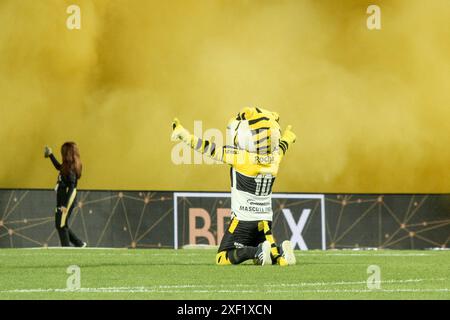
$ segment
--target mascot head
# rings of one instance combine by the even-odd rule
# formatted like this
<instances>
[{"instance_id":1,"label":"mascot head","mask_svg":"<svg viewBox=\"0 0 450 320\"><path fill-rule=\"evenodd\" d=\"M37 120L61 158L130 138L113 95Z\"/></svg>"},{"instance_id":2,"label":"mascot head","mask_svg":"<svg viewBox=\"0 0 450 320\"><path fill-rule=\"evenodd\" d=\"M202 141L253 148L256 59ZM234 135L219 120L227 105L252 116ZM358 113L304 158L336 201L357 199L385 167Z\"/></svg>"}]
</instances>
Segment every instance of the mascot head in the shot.
<instances>
[{"instance_id":1,"label":"mascot head","mask_svg":"<svg viewBox=\"0 0 450 320\"><path fill-rule=\"evenodd\" d=\"M279 142L281 135L281 130L279 124L279 117L278 113L255 107L245 107L238 113L236 117L230 120L227 127L227 144L254 153L262 155L272 153L278 150L279 146Z\"/></svg>"}]
</instances>

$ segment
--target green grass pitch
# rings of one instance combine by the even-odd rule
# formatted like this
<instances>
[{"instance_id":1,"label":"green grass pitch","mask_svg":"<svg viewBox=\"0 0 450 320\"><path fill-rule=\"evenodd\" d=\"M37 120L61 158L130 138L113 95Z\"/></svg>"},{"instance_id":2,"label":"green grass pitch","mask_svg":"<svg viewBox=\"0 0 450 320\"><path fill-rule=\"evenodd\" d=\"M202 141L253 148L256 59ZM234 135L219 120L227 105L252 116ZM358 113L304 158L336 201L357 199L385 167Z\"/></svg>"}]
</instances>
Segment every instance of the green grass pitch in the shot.
<instances>
[{"instance_id":1,"label":"green grass pitch","mask_svg":"<svg viewBox=\"0 0 450 320\"><path fill-rule=\"evenodd\" d=\"M263 267L248 263L237 266L218 266L214 265L215 251L208 249L187 249L181 250L153 249L0 249L0 299L214 299L218 300L235 299L450 299L450 251L296 251L298 265L286 267L271 266ZM67 268L71 265L79 265L81 273L81 289L74 291L66 290ZM381 289L367 289L368 270L370 265L378 265L381 272Z\"/></svg>"}]
</instances>

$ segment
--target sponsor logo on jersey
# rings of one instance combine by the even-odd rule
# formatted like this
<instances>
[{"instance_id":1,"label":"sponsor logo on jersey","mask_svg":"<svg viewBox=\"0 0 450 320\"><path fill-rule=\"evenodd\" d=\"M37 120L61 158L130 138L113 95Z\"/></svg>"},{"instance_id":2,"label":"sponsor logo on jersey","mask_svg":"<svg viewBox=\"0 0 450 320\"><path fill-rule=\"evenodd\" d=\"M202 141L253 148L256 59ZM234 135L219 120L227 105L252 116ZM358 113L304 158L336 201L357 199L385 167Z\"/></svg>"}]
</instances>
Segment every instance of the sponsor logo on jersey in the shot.
<instances>
[{"instance_id":1,"label":"sponsor logo on jersey","mask_svg":"<svg viewBox=\"0 0 450 320\"><path fill-rule=\"evenodd\" d=\"M245 206L241 205L239 209L239 210L243 211L252 212L259 212L263 213L272 211L271 210L271 207L261 207L249 206Z\"/></svg>"},{"instance_id":2,"label":"sponsor logo on jersey","mask_svg":"<svg viewBox=\"0 0 450 320\"><path fill-rule=\"evenodd\" d=\"M235 149L228 148L224 148L224 152L227 154L238 154L239 152L239 150Z\"/></svg>"},{"instance_id":3,"label":"sponsor logo on jersey","mask_svg":"<svg viewBox=\"0 0 450 320\"><path fill-rule=\"evenodd\" d=\"M271 206L271 202L270 201L264 202L258 202L251 200L253 199L248 199L247 202L249 205L254 206Z\"/></svg>"},{"instance_id":4,"label":"sponsor logo on jersey","mask_svg":"<svg viewBox=\"0 0 450 320\"><path fill-rule=\"evenodd\" d=\"M274 162L275 160L273 155L265 155L263 156L259 155L255 155L255 162L259 164L270 164Z\"/></svg>"}]
</instances>

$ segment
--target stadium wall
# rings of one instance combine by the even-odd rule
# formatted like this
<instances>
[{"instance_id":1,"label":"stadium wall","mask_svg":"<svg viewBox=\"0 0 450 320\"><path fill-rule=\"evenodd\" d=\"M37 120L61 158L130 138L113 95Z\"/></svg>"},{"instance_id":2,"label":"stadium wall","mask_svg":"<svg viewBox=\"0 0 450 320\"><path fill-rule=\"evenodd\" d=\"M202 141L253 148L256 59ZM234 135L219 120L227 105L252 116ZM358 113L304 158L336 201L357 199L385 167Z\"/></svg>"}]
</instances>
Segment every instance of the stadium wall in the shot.
<instances>
[{"instance_id":1,"label":"stadium wall","mask_svg":"<svg viewBox=\"0 0 450 320\"><path fill-rule=\"evenodd\" d=\"M277 240L291 239L297 249L354 249L374 248L407 249L447 248L450 241L450 194L381 195L371 194L287 194L275 193L273 203L274 213L273 230ZM92 247L141 248L181 248L187 245L218 245L229 221L230 209L230 193L127 191L79 191L77 204L70 221L71 228ZM0 248L16 248L58 246L59 240L54 227L55 194L53 190L2 189L0 193Z\"/></svg>"}]
</instances>

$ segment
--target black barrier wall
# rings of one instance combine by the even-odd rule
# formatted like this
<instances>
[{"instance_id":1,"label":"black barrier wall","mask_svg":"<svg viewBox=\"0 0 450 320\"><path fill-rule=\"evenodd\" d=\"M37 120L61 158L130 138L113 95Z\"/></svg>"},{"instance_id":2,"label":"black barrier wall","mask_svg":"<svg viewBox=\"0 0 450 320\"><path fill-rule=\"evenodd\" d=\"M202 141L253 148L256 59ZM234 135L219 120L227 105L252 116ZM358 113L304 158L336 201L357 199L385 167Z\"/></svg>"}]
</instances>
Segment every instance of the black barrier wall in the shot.
<instances>
[{"instance_id":1,"label":"black barrier wall","mask_svg":"<svg viewBox=\"0 0 450 320\"><path fill-rule=\"evenodd\" d=\"M279 240L290 239L297 249L381 248L402 249L447 248L450 242L450 195L364 195L274 194L273 205L274 214L273 227L275 238ZM187 245L218 245L230 218L230 193L192 193L136 191L132 192L112 191L79 191L77 198L77 203L70 221L71 228L91 247L148 248L181 248ZM59 246L59 240L54 227L55 193L51 190L0 190L0 248L9 248Z\"/></svg>"},{"instance_id":2,"label":"black barrier wall","mask_svg":"<svg viewBox=\"0 0 450 320\"><path fill-rule=\"evenodd\" d=\"M87 242L90 247L138 247L142 248L151 247L173 248L173 206L172 193L164 192L114 192L92 191L79 191L77 195L77 203L69 222L70 226L80 238ZM0 190L0 247L18 247L59 246L59 239L54 227L55 201L55 191L19 190Z\"/></svg>"}]
</instances>

